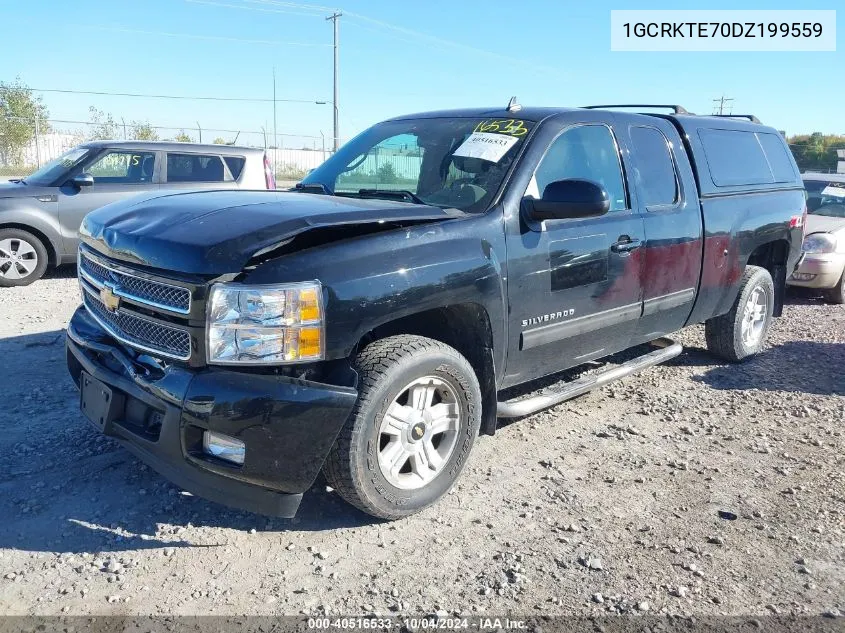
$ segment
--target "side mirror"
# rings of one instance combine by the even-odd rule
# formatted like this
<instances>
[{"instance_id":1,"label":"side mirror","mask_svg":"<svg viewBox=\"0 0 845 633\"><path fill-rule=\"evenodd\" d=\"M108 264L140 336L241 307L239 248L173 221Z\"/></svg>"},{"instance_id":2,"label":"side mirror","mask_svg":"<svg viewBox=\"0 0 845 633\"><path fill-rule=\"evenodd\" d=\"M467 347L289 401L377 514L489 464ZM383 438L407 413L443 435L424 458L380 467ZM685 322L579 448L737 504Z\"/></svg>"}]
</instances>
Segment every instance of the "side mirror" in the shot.
<instances>
[{"instance_id":1,"label":"side mirror","mask_svg":"<svg viewBox=\"0 0 845 633\"><path fill-rule=\"evenodd\" d=\"M71 183L78 188L89 187L94 185L94 178L91 174L87 173L81 173L71 179Z\"/></svg>"},{"instance_id":2,"label":"side mirror","mask_svg":"<svg viewBox=\"0 0 845 633\"><path fill-rule=\"evenodd\" d=\"M610 206L609 196L602 186L592 181L580 179L568 179L549 183L545 188L541 199L525 198L527 209L531 218L538 221L554 219L571 219L597 217L608 213Z\"/></svg>"}]
</instances>

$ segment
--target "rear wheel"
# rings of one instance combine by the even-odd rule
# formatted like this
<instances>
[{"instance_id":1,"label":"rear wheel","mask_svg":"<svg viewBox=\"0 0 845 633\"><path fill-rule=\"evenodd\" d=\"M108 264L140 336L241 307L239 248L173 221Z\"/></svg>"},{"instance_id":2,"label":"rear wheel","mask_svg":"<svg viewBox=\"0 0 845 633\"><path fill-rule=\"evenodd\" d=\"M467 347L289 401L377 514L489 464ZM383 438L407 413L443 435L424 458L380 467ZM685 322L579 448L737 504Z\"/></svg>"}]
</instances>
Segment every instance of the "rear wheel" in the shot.
<instances>
[{"instance_id":1,"label":"rear wheel","mask_svg":"<svg viewBox=\"0 0 845 633\"><path fill-rule=\"evenodd\" d=\"M0 234L0 287L21 286L28 285L42 277L48 267L48 254L45 246L37 237L25 231L17 229L1 229Z\"/></svg>"},{"instance_id":2,"label":"rear wheel","mask_svg":"<svg viewBox=\"0 0 845 633\"><path fill-rule=\"evenodd\" d=\"M739 293L729 313L708 320L705 324L705 337L708 350L716 356L732 362L736 362L761 352L771 324L774 304L774 285L770 274L766 269L755 266L747 266L740 281Z\"/></svg>"},{"instance_id":3,"label":"rear wheel","mask_svg":"<svg viewBox=\"0 0 845 633\"><path fill-rule=\"evenodd\" d=\"M845 303L845 271L844 271L836 286L824 292L823 295L827 302L835 304L841 304Z\"/></svg>"},{"instance_id":4,"label":"rear wheel","mask_svg":"<svg viewBox=\"0 0 845 633\"><path fill-rule=\"evenodd\" d=\"M434 503L450 489L462 470L479 430L481 415L481 396L478 381L468 361L454 349L438 341L414 335L399 335L373 342L361 351L354 361L360 380L358 400L328 457L324 470L328 482L346 501L373 516L386 519L396 519L415 513Z\"/></svg>"}]
</instances>

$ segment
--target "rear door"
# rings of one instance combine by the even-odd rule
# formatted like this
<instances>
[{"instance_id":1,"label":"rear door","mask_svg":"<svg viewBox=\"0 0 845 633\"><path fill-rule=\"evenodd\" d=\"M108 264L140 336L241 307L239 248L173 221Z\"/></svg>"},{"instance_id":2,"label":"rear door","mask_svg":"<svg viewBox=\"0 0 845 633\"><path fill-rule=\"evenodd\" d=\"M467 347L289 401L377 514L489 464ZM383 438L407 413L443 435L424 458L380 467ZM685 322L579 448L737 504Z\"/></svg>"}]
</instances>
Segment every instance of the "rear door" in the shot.
<instances>
[{"instance_id":1,"label":"rear door","mask_svg":"<svg viewBox=\"0 0 845 633\"><path fill-rule=\"evenodd\" d=\"M637 190L637 206L643 218L645 238L642 251L643 313L632 344L644 342L681 329L686 323L695 302L701 269L703 241L702 215L693 173L681 139L675 127L666 119L650 116L618 115L620 140L626 147L629 160L632 187Z\"/></svg>"},{"instance_id":2,"label":"rear door","mask_svg":"<svg viewBox=\"0 0 845 633\"><path fill-rule=\"evenodd\" d=\"M526 215L524 205L520 212L506 210L508 256L509 342L505 386L523 382L628 348L637 327L642 308L641 267L640 246L644 238L643 223L628 187L611 114L587 111L568 114L565 119L546 122L531 146L541 143L546 146L534 169L524 196L539 198L549 182L577 178L595 181L604 187L611 201L611 211L601 217L536 221Z\"/></svg>"},{"instance_id":3,"label":"rear door","mask_svg":"<svg viewBox=\"0 0 845 633\"><path fill-rule=\"evenodd\" d=\"M159 153L155 151L120 149L116 148L103 151L78 168L76 173L89 173L95 178L92 186L79 188L67 183L59 187L58 204L59 221L66 252L76 252L79 243L78 230L85 215L89 212L112 202L138 194L158 189L158 175Z\"/></svg>"}]
</instances>

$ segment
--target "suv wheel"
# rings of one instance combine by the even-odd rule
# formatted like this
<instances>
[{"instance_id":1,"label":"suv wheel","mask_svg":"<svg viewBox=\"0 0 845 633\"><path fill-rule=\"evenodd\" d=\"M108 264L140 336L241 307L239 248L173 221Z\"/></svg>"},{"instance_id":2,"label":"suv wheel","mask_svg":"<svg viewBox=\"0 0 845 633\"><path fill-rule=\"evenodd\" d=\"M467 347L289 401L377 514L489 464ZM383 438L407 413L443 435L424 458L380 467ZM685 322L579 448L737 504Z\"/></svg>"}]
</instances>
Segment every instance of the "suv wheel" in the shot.
<instances>
[{"instance_id":1,"label":"suv wheel","mask_svg":"<svg viewBox=\"0 0 845 633\"><path fill-rule=\"evenodd\" d=\"M739 293L731 310L726 314L708 320L705 324L705 334L707 347L710 352L719 357L732 362L736 362L761 352L771 324L774 302L774 285L770 274L766 269L755 266L747 266L740 281Z\"/></svg>"},{"instance_id":2,"label":"suv wheel","mask_svg":"<svg viewBox=\"0 0 845 633\"><path fill-rule=\"evenodd\" d=\"M841 304L845 303L845 271L844 271L837 284L837 285L830 289L826 290L823 294L825 300L830 303L837 304Z\"/></svg>"},{"instance_id":3,"label":"suv wheel","mask_svg":"<svg viewBox=\"0 0 845 633\"><path fill-rule=\"evenodd\" d=\"M359 398L329 455L324 470L328 482L347 501L370 515L385 519L396 519L415 513L434 503L448 491L459 476L477 436L481 418L481 394L477 378L468 361L454 349L438 341L414 335L399 335L375 341L362 350L355 359L355 367L359 374Z\"/></svg>"},{"instance_id":4,"label":"suv wheel","mask_svg":"<svg viewBox=\"0 0 845 633\"><path fill-rule=\"evenodd\" d=\"M0 287L21 286L28 285L42 277L48 267L48 256L46 248L38 238L28 232L17 229L1 229L0 234Z\"/></svg>"}]
</instances>

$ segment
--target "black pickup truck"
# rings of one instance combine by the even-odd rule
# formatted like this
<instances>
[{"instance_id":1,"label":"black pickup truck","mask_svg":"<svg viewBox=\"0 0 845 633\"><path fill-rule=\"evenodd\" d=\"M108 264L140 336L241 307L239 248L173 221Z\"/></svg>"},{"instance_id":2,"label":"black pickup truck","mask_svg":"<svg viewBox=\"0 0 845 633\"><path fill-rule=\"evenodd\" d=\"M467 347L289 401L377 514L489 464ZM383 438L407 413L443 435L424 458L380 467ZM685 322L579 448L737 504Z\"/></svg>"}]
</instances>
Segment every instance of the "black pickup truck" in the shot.
<instances>
[{"instance_id":1,"label":"black pickup truck","mask_svg":"<svg viewBox=\"0 0 845 633\"><path fill-rule=\"evenodd\" d=\"M185 490L229 506L290 518L321 470L343 498L375 517L394 519L417 512L445 494L460 474L478 434L494 435L498 419L526 415L677 355L682 347L665 336L688 325L704 322L709 351L732 362L760 352L772 320L781 313L785 281L799 262L806 206L798 170L781 134L751 117L696 116L675 105L666 113L632 113L629 107L523 108L513 101L505 108L435 112L397 118L375 125L350 141L292 191L229 191L177 192L111 204L85 216L78 266L83 302L67 327L67 360L85 414L96 426ZM630 361L535 394L529 382L631 348ZM504 401L503 390L524 384L523 396Z\"/></svg>"}]
</instances>

